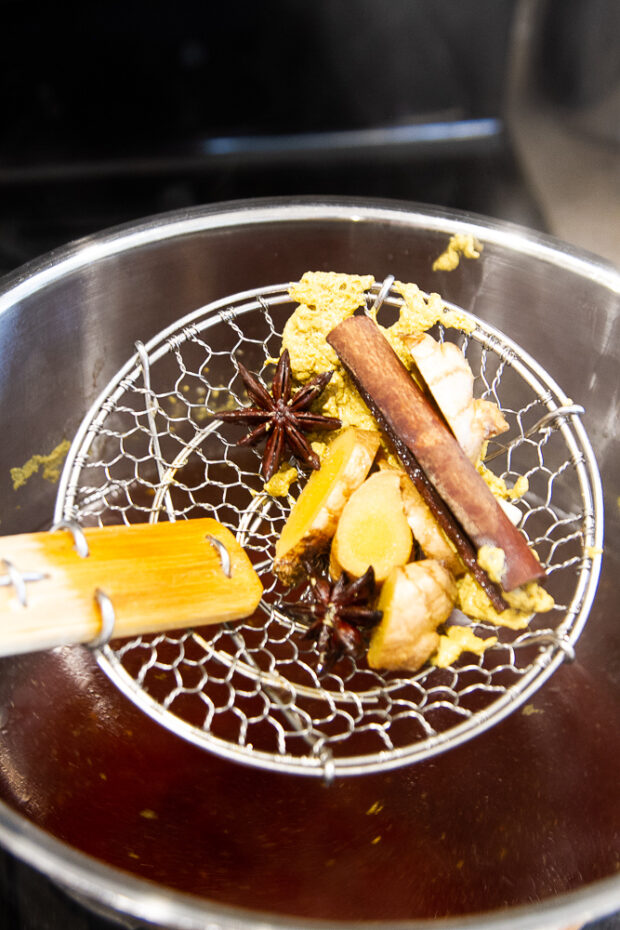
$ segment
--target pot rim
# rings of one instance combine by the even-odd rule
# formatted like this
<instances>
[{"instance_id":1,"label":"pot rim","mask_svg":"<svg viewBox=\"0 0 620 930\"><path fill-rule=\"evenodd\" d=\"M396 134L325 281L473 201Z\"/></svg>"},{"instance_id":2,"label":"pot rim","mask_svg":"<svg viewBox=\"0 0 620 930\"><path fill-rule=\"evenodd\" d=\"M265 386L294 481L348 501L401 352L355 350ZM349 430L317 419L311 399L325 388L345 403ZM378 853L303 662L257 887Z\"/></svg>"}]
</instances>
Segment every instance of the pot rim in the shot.
<instances>
[{"instance_id":1,"label":"pot rim","mask_svg":"<svg viewBox=\"0 0 620 930\"><path fill-rule=\"evenodd\" d=\"M224 202L153 215L137 222L129 222L74 241L29 262L0 279L0 313L16 302L35 293L67 274L91 263L130 249L201 231L274 222L310 221L386 222L451 234L468 233L484 238L486 242L545 261L588 278L620 295L620 269L595 254L574 247L553 236L532 231L516 224L486 218L476 213L452 210L400 200L301 196L294 198L259 198Z\"/></svg>"},{"instance_id":2,"label":"pot rim","mask_svg":"<svg viewBox=\"0 0 620 930\"><path fill-rule=\"evenodd\" d=\"M249 225L294 221L383 222L450 234L466 231L488 243L543 261L585 277L616 294L620 294L620 270L599 257L573 247L553 237L475 214L396 200L329 197L300 197L292 198L262 198L218 203L155 215L135 223L129 222L68 244L26 264L0 279L0 313L82 267L121 252L192 233ZM34 824L0 800L0 842L10 852L83 901L162 926L191 930L203 930L208 925L230 930L241 925L286 930L335 926L334 922L285 917L219 904L162 886L114 868L75 849ZM504 910L443 919L383 922L379 926L387 928L453 930L466 927L534 930L558 928L608 915L620 907L620 874L543 901ZM377 922L338 922L340 930L378 927Z\"/></svg>"},{"instance_id":3,"label":"pot rim","mask_svg":"<svg viewBox=\"0 0 620 930\"><path fill-rule=\"evenodd\" d=\"M0 840L11 853L41 873L86 905L92 904L116 914L144 920L158 927L180 930L235 930L245 926L260 930L310 930L324 928L343 930L431 930L461 930L466 927L484 930L561 930L569 926L577 926L615 912L620 898L620 876L612 876L598 881L587 887L536 903L503 910L434 920L385 921L328 921L282 916L221 904L156 884L106 864L64 843L0 802Z\"/></svg>"}]
</instances>

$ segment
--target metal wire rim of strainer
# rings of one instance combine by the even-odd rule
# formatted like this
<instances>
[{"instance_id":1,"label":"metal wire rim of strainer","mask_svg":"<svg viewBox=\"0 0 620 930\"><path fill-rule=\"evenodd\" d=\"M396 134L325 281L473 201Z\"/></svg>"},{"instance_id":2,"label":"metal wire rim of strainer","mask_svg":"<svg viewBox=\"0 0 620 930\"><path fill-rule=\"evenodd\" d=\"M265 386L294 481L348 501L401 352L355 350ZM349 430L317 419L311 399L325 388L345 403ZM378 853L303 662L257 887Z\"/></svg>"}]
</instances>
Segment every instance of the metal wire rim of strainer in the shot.
<instances>
[{"instance_id":1,"label":"metal wire rim of strainer","mask_svg":"<svg viewBox=\"0 0 620 930\"><path fill-rule=\"evenodd\" d=\"M526 629L514 630L474 622L476 633L499 638L481 657L468 654L446 669L429 666L414 674L379 674L347 658L322 677L318 676L316 646L304 639L304 627L286 617L277 606L282 593L270 570L275 541L293 500L269 497L262 488L256 451L237 447L238 429L209 416L228 403L239 406L247 403L233 358L264 374L280 350L282 326L294 308L285 283L225 297L189 314L137 349L87 413L69 451L57 498L55 518L85 525L213 516L234 531L264 581L265 593L256 615L239 623L113 642L94 650L100 666L119 689L147 714L178 735L225 758L271 770L332 778L392 768L430 757L482 733L526 701L572 653L592 606L600 570L603 535L602 491L596 461L576 407L535 360L495 328L467 313L477 326L469 335L437 326L437 338L456 340L467 356L476 379L476 395L496 401L509 422L508 438L490 447L486 458L509 485L522 473L529 479L529 491L519 502L522 529L545 566L556 605L551 614L534 615ZM382 304L380 314L396 314L403 301L387 281L372 288L367 299Z\"/></svg>"}]
</instances>

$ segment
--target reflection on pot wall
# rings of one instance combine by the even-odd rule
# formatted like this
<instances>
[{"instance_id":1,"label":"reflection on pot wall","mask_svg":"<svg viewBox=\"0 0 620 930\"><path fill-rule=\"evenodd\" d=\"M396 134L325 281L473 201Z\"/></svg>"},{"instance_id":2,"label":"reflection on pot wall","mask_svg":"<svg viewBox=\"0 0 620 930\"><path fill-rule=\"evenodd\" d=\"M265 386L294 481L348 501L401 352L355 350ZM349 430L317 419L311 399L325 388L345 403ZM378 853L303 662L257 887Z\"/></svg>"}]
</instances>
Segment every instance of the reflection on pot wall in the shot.
<instances>
[{"instance_id":1,"label":"reflection on pot wall","mask_svg":"<svg viewBox=\"0 0 620 930\"><path fill-rule=\"evenodd\" d=\"M560 238L601 255L616 264L620 264L620 5L614 0L521 0L518 7L507 103L507 118L516 153L527 183L539 206L547 228Z\"/></svg>"}]
</instances>

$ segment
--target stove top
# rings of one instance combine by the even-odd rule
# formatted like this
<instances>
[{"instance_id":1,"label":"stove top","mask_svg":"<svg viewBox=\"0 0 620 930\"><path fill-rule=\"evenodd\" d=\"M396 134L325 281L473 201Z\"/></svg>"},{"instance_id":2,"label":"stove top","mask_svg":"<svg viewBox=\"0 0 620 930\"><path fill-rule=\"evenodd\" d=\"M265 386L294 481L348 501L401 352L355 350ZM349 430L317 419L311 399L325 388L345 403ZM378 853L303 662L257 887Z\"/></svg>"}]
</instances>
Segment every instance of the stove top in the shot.
<instances>
[{"instance_id":1,"label":"stove top","mask_svg":"<svg viewBox=\"0 0 620 930\"><path fill-rule=\"evenodd\" d=\"M169 210L239 198L306 195L328 195L391 198L466 210L544 230L544 223L536 201L522 178L500 124L485 140L471 138L459 147L439 141L421 155L414 146L377 152L373 150L337 158L310 159L305 152L253 163L225 163L192 168L188 160L169 159L146 166L139 161L101 165L101 177L92 165L82 174L76 166L61 177L24 178L18 183L3 185L0 171L0 275L54 248L110 227ZM287 139L282 138L279 143L282 151Z\"/></svg>"}]
</instances>

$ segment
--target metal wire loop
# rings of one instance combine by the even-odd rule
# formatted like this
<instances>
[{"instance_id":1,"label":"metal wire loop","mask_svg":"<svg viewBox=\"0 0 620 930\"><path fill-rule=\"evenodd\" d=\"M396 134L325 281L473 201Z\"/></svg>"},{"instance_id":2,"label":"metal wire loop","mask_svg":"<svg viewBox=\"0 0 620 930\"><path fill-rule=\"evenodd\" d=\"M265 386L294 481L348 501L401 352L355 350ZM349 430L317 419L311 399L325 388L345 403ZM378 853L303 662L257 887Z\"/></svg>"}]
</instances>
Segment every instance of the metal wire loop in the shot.
<instances>
[{"instance_id":1,"label":"metal wire loop","mask_svg":"<svg viewBox=\"0 0 620 930\"><path fill-rule=\"evenodd\" d=\"M529 429L510 443L506 445L501 446L484 458L485 464L489 462L508 451L517 444L548 427L557 421L567 416L575 414L580 415L585 414L585 409L581 405L573 404L560 406L554 410L549 411Z\"/></svg>"},{"instance_id":2,"label":"metal wire loop","mask_svg":"<svg viewBox=\"0 0 620 930\"><path fill-rule=\"evenodd\" d=\"M62 530L67 530L72 534L76 552L82 558L86 558L90 555L88 543L82 528L79 524L69 520L61 520L51 527L50 532L54 532Z\"/></svg>"},{"instance_id":3,"label":"metal wire loop","mask_svg":"<svg viewBox=\"0 0 620 930\"><path fill-rule=\"evenodd\" d=\"M335 766L333 756L331 752L327 747L323 747L319 755L319 757L323 767L323 782L327 787L333 783L335 776Z\"/></svg>"},{"instance_id":4,"label":"metal wire loop","mask_svg":"<svg viewBox=\"0 0 620 930\"><path fill-rule=\"evenodd\" d=\"M565 660L572 663L575 659L575 651L573 645L563 636L552 631L546 631L538 633L533 633L525 637L518 646L528 646L533 644L548 645L553 645L559 650L564 653Z\"/></svg>"},{"instance_id":5,"label":"metal wire loop","mask_svg":"<svg viewBox=\"0 0 620 930\"><path fill-rule=\"evenodd\" d=\"M97 636L88 643L89 648L94 650L102 648L107 645L113 635L116 621L116 613L112 601L105 592L98 588L94 595L100 611L102 622L101 629Z\"/></svg>"},{"instance_id":6,"label":"metal wire loop","mask_svg":"<svg viewBox=\"0 0 620 930\"><path fill-rule=\"evenodd\" d=\"M157 409L157 401L152 390L150 376L150 362L146 348L141 341L135 341L135 348L139 358L146 395L146 410L149 429L152 444L155 455L155 460L161 485L164 480L164 468L162 462L162 456L155 416ZM174 522L176 517L169 489L165 489L164 498L167 514L170 521Z\"/></svg>"},{"instance_id":7,"label":"metal wire loop","mask_svg":"<svg viewBox=\"0 0 620 930\"><path fill-rule=\"evenodd\" d=\"M208 534L204 537L215 549L219 557L222 569L225 575L230 578L232 575L232 564L229 551L223 542L216 537Z\"/></svg>"},{"instance_id":8,"label":"metal wire loop","mask_svg":"<svg viewBox=\"0 0 620 930\"><path fill-rule=\"evenodd\" d=\"M575 404L568 404L558 407L557 409L548 411L535 425L524 434L528 437L533 434L541 431L557 421L569 415L576 414L581 415L585 413L585 407Z\"/></svg>"},{"instance_id":9,"label":"metal wire loop","mask_svg":"<svg viewBox=\"0 0 620 930\"><path fill-rule=\"evenodd\" d=\"M219 316L222 322L229 322L235 319L235 312L234 308L229 307L219 310Z\"/></svg>"},{"instance_id":10,"label":"metal wire loop","mask_svg":"<svg viewBox=\"0 0 620 930\"><path fill-rule=\"evenodd\" d=\"M186 340L191 338L195 335L196 329L194 326L187 326L181 330L181 332L174 334L167 339L167 344L172 351L176 351ZM143 344L139 343L136 343L136 347Z\"/></svg>"},{"instance_id":11,"label":"metal wire loop","mask_svg":"<svg viewBox=\"0 0 620 930\"><path fill-rule=\"evenodd\" d=\"M368 313L376 313L380 309L389 293L393 284L395 279L393 275L390 274L385 278L373 303Z\"/></svg>"}]
</instances>

